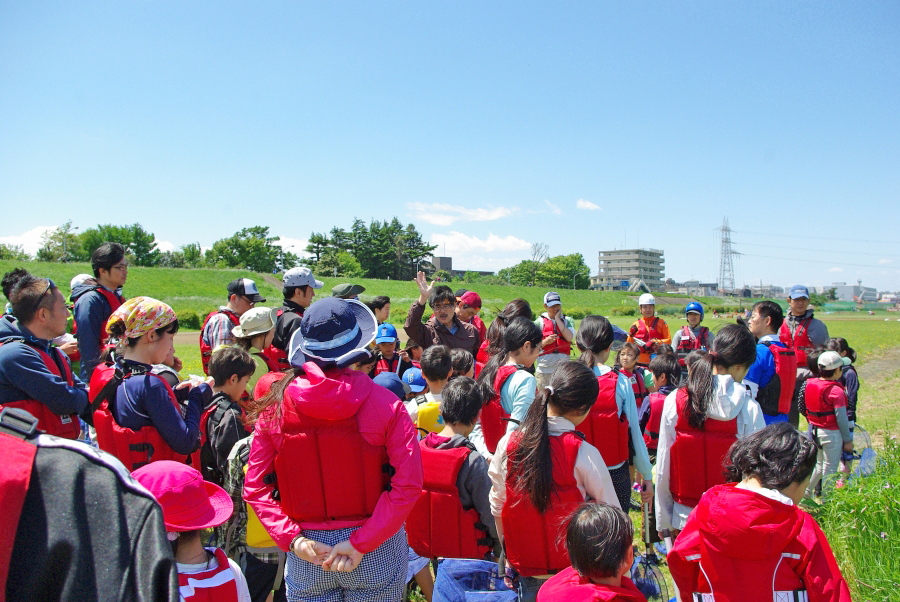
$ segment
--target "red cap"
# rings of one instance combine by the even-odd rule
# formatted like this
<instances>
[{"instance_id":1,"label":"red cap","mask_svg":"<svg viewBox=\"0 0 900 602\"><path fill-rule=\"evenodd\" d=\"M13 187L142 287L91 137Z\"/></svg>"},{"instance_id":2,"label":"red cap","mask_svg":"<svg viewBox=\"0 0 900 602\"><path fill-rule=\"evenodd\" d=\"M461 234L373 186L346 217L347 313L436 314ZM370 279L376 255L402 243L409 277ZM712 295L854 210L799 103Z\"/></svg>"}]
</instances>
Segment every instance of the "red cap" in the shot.
<instances>
[{"instance_id":1,"label":"red cap","mask_svg":"<svg viewBox=\"0 0 900 602\"><path fill-rule=\"evenodd\" d=\"M476 292L472 291L468 291L460 297L460 302L472 307L479 309L482 307L482 301L480 297Z\"/></svg>"},{"instance_id":2,"label":"red cap","mask_svg":"<svg viewBox=\"0 0 900 602\"><path fill-rule=\"evenodd\" d=\"M166 530L176 532L192 531L221 525L229 519L233 512L233 503L226 491L217 485L203 480L200 472L182 463L171 461L156 461L132 471L132 476L154 495L162 508Z\"/></svg>"}]
</instances>

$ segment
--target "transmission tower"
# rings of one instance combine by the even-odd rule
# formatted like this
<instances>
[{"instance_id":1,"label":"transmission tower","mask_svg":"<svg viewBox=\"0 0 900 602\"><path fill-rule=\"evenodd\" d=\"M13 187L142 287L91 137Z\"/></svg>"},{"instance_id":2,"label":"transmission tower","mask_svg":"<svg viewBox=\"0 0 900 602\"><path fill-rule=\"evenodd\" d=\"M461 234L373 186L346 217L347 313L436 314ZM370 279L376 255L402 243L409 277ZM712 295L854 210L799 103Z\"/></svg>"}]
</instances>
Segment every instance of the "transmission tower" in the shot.
<instances>
[{"instance_id":1,"label":"transmission tower","mask_svg":"<svg viewBox=\"0 0 900 602\"><path fill-rule=\"evenodd\" d=\"M741 254L732 250L731 243L731 230L728 222L728 218L724 217L722 226L716 229L720 233L721 245L721 251L719 281L720 290L726 293L733 292L735 286L734 279L733 256Z\"/></svg>"}]
</instances>

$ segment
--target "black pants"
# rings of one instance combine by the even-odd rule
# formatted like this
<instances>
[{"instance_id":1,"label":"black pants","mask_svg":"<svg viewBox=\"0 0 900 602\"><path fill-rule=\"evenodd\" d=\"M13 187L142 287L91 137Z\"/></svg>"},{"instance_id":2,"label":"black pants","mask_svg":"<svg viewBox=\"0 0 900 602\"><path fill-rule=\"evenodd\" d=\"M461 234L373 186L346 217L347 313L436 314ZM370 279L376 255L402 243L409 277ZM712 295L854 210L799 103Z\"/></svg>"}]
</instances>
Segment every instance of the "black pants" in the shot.
<instances>
[{"instance_id":1,"label":"black pants","mask_svg":"<svg viewBox=\"0 0 900 602\"><path fill-rule=\"evenodd\" d=\"M621 508L626 514L629 512L631 504L631 481L628 463L626 461L621 467L609 470L610 477L613 483L615 492Z\"/></svg>"},{"instance_id":2,"label":"black pants","mask_svg":"<svg viewBox=\"0 0 900 602\"><path fill-rule=\"evenodd\" d=\"M265 602L273 587L277 573L278 565L261 561L252 554L245 552L240 559L240 564L247 582L250 595L253 602ZM274 594L274 602L286 602L286 588L283 578L279 588Z\"/></svg>"}]
</instances>

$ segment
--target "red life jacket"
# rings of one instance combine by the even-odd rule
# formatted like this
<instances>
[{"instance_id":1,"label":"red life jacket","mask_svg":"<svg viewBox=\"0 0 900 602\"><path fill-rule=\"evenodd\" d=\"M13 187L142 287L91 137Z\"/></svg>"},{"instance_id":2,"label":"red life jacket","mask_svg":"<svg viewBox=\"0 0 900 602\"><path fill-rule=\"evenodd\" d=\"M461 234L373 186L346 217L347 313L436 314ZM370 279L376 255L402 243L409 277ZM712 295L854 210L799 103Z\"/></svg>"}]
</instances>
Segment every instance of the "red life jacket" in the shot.
<instances>
[{"instance_id":1,"label":"red life jacket","mask_svg":"<svg viewBox=\"0 0 900 602\"><path fill-rule=\"evenodd\" d=\"M369 444L360 434L356 415L340 420L316 419L303 414L289 398L285 397L282 402L283 432L283 447L275 456L275 469L282 507L285 513L294 520L310 522L343 521L361 521L370 517L381 494L389 488L392 469L388 462L386 447Z\"/></svg>"},{"instance_id":2,"label":"red life jacket","mask_svg":"<svg viewBox=\"0 0 900 602\"><path fill-rule=\"evenodd\" d=\"M737 439L737 418L725 421L708 418L704 421L703 430L694 429L689 423L686 414L688 396L686 388L680 388L676 394L677 419L676 428L676 436L671 448L670 471L670 490L675 501L689 507L695 507L705 491L714 486L725 483L723 469L729 449Z\"/></svg>"},{"instance_id":3,"label":"red life jacket","mask_svg":"<svg viewBox=\"0 0 900 602\"><path fill-rule=\"evenodd\" d=\"M130 471L155 461L166 460L185 463L189 456L177 454L163 439L155 427L149 426L142 427L136 431L119 425L115 419L109 403L115 404L117 390L129 378L136 377L157 378L164 383L171 402L180 413L180 407L173 391L166 381L154 373L117 373L117 365L107 364L96 368L90 380L89 395L92 405L99 401L99 407L94 413L94 424L99 448L115 456ZM114 386L106 387L112 382L118 383Z\"/></svg>"},{"instance_id":4,"label":"red life jacket","mask_svg":"<svg viewBox=\"0 0 900 602\"><path fill-rule=\"evenodd\" d=\"M263 358L267 358L267 365L270 366L270 371L286 372L291 369L288 356L286 351L278 348L271 344L262 351ZM276 317L280 318L286 311L296 313L302 316L302 313L293 308L288 308L282 307L277 312ZM277 329L277 320L276 327Z\"/></svg>"},{"instance_id":5,"label":"red life jacket","mask_svg":"<svg viewBox=\"0 0 900 602\"><path fill-rule=\"evenodd\" d=\"M629 454L629 424L623 412L619 412L616 401L616 387L619 374L613 369L601 376L597 377L599 385L599 393L596 401L585 420L578 426L578 430L584 434L585 440L597 448L607 466L616 466L628 460Z\"/></svg>"},{"instance_id":6,"label":"red life jacket","mask_svg":"<svg viewBox=\"0 0 900 602\"><path fill-rule=\"evenodd\" d=\"M108 342L108 336L106 332L106 326L112 314L124 303L125 299L117 294L99 285L91 289L97 292L106 300L110 307L110 314L101 326L99 340L101 351L109 347ZM73 312L73 336L77 334L77 324L74 319L74 310Z\"/></svg>"},{"instance_id":7,"label":"red life jacket","mask_svg":"<svg viewBox=\"0 0 900 602\"><path fill-rule=\"evenodd\" d=\"M661 332L657 329L660 318L654 317L649 327L647 325L643 318L641 318L636 321L637 327L637 332L632 335L634 339L637 339L648 343L653 339L659 339L663 338Z\"/></svg>"},{"instance_id":8,"label":"red life jacket","mask_svg":"<svg viewBox=\"0 0 900 602\"><path fill-rule=\"evenodd\" d=\"M519 369L514 365L505 365L499 367L493 384L496 395L483 405L481 419L481 426L485 444L489 452L493 454L501 438L506 434L508 422L511 418L509 413L504 410L500 401L500 393L505 381Z\"/></svg>"},{"instance_id":9,"label":"red life jacket","mask_svg":"<svg viewBox=\"0 0 900 602\"><path fill-rule=\"evenodd\" d=\"M581 577L574 568L570 567L549 579L540 589L538 596L538 602L646 602L646 598L628 577L622 577L621 586L598 585L587 578Z\"/></svg>"},{"instance_id":10,"label":"red life jacket","mask_svg":"<svg viewBox=\"0 0 900 602\"><path fill-rule=\"evenodd\" d=\"M237 583L234 572L229 565L228 559L223 550L216 548L213 552L218 563L218 567L195 573L178 573L179 587L179 593L184 602L239 602Z\"/></svg>"},{"instance_id":11,"label":"red life jacket","mask_svg":"<svg viewBox=\"0 0 900 602\"><path fill-rule=\"evenodd\" d=\"M709 329L706 327L700 327L700 332L699 336L695 335L693 331L689 325L684 325L681 330L681 335L677 349L675 350L679 359L679 363L683 368L685 365L684 357L692 351L701 349L708 350Z\"/></svg>"},{"instance_id":12,"label":"red life jacket","mask_svg":"<svg viewBox=\"0 0 900 602\"><path fill-rule=\"evenodd\" d=\"M815 347L809 338L808 333L808 327L814 317L812 315L807 318L798 321L796 328L792 335L787 319L784 320L779 331L779 338L781 342L795 351L797 363L800 368L807 368L806 358L807 352L812 351Z\"/></svg>"},{"instance_id":13,"label":"red life jacket","mask_svg":"<svg viewBox=\"0 0 900 602\"><path fill-rule=\"evenodd\" d=\"M773 345L771 340L763 343L773 355L775 366L775 374L772 378L757 394L757 400L765 413L771 415L789 413L797 375L797 358L794 350L780 345ZM772 407L769 398L773 401L777 401L777 408L775 412L771 412Z\"/></svg>"},{"instance_id":14,"label":"red life jacket","mask_svg":"<svg viewBox=\"0 0 900 602\"><path fill-rule=\"evenodd\" d=\"M487 352L489 342L487 339L483 339L476 355L476 361L484 365L489 361L490 357Z\"/></svg>"},{"instance_id":15,"label":"red life jacket","mask_svg":"<svg viewBox=\"0 0 900 602\"><path fill-rule=\"evenodd\" d=\"M570 355L571 351L571 342L564 339L559 331L555 321L550 319L542 314L543 325L542 330L542 339L554 334L558 335L557 340L549 345L544 346L539 355L545 355L553 353L561 353L565 355Z\"/></svg>"},{"instance_id":16,"label":"red life jacket","mask_svg":"<svg viewBox=\"0 0 900 602\"><path fill-rule=\"evenodd\" d=\"M54 414L46 404L38 400L26 398L0 405L0 407L20 408L28 412L38 420L37 428L51 435L76 440L80 433L80 422L77 414L63 415ZM14 342L18 342L27 345L38 353L48 371L52 374L65 380L70 387L74 384L71 367L64 353L55 347L50 347L50 353L56 355L57 362L46 352L38 346L29 344L26 340L16 337L0 342L0 346ZM23 390L22 395L28 396Z\"/></svg>"},{"instance_id":17,"label":"red life jacket","mask_svg":"<svg viewBox=\"0 0 900 602\"><path fill-rule=\"evenodd\" d=\"M393 358L390 361L383 357L376 363L374 376L376 376L383 372L392 372L397 373L401 362L399 354L395 353Z\"/></svg>"},{"instance_id":18,"label":"red life jacket","mask_svg":"<svg viewBox=\"0 0 900 602\"><path fill-rule=\"evenodd\" d=\"M202 367L204 374L209 375L208 367L212 352L212 347L204 341L203 335L210 319L220 313L226 315L234 326L238 326L240 322L239 316L232 311L227 309L219 309L208 314L204 321L200 332L199 339Z\"/></svg>"},{"instance_id":19,"label":"red life jacket","mask_svg":"<svg viewBox=\"0 0 900 602\"><path fill-rule=\"evenodd\" d=\"M828 396L834 387L843 388L839 381L830 381L819 378L811 378L806 381L804 398L807 410L807 419L810 424L817 427L830 430L835 430L839 428L835 411L835 406Z\"/></svg>"},{"instance_id":20,"label":"red life jacket","mask_svg":"<svg viewBox=\"0 0 900 602\"><path fill-rule=\"evenodd\" d=\"M458 558L483 559L493 550L493 541L486 526L480 522L479 514L474 508L463 510L456 482L462 466L472 451L467 447L439 450L428 447L420 440L424 478L422 495L407 518L406 525L409 544L418 555L427 558Z\"/></svg>"},{"instance_id":21,"label":"red life jacket","mask_svg":"<svg viewBox=\"0 0 900 602\"><path fill-rule=\"evenodd\" d=\"M265 364L268 372L278 372L280 371L276 361L266 355L265 351L252 354L261 358Z\"/></svg>"},{"instance_id":22,"label":"red life jacket","mask_svg":"<svg viewBox=\"0 0 900 602\"><path fill-rule=\"evenodd\" d=\"M1 414L3 425L0 429L0 446L3 450L3 470L0 470L0 503L3 509L0 520L0 599L5 600L5 596L10 564L18 526L32 473L32 467L37 449L36 440L28 441L34 434L37 423L33 421L29 428L31 434L27 435L21 430L24 425L10 411Z\"/></svg>"},{"instance_id":23,"label":"red life jacket","mask_svg":"<svg viewBox=\"0 0 900 602\"><path fill-rule=\"evenodd\" d=\"M575 463L582 440L575 432L567 432L557 436L550 436L550 450L553 463L553 484L550 504L543 514L534 507L525 491L516 486L519 478L515 464L508 461L508 473L506 479L506 499L502 511L505 548L508 562L522 575L526 577L553 573L571 565L565 545L565 534L566 520L579 505L584 502L584 497L578 488L574 473ZM510 437L507 449L508 457L512 458L522 434L517 431Z\"/></svg>"},{"instance_id":24,"label":"red life jacket","mask_svg":"<svg viewBox=\"0 0 900 602\"><path fill-rule=\"evenodd\" d=\"M620 372L628 378L631 384L636 403L636 407L640 408L649 393L644 378L645 373L643 368L639 366L636 366L634 372L630 374L623 370Z\"/></svg>"},{"instance_id":25,"label":"red life jacket","mask_svg":"<svg viewBox=\"0 0 900 602\"><path fill-rule=\"evenodd\" d=\"M646 425L644 435L644 440L647 448L653 450L657 449L664 404L666 395L656 392L648 396L647 401L650 405L649 413L650 411L649 419Z\"/></svg>"}]
</instances>

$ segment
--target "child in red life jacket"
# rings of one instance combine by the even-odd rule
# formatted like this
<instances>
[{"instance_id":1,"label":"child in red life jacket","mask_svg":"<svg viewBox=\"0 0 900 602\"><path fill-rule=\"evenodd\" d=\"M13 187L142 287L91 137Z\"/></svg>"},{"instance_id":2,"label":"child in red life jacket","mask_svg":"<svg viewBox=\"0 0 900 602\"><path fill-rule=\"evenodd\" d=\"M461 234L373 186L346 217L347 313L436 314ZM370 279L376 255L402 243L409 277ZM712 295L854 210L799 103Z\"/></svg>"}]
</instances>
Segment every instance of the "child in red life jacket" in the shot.
<instances>
[{"instance_id":1,"label":"child in red life jacket","mask_svg":"<svg viewBox=\"0 0 900 602\"><path fill-rule=\"evenodd\" d=\"M396 351L398 343L397 332L395 326L385 323L379 325L375 341L375 343L380 353L380 358L377 362L374 369L374 377L383 372L393 372L402 378L406 370L413 366L408 360L404 360L402 355Z\"/></svg>"},{"instance_id":2,"label":"child in red life jacket","mask_svg":"<svg viewBox=\"0 0 900 602\"><path fill-rule=\"evenodd\" d=\"M489 502L491 483L486 459L476 451L468 438L478 420L482 405L482 389L473 379L462 376L452 380L445 390L440 406L444 427L440 433L430 433L420 443L425 477L424 494L408 518L407 527L410 544L417 553L429 558L439 557L489 559L492 554L499 556L499 540Z\"/></svg>"},{"instance_id":3,"label":"child in red life jacket","mask_svg":"<svg viewBox=\"0 0 900 602\"><path fill-rule=\"evenodd\" d=\"M631 384L637 407L642 407L645 399L649 393L653 388L653 380L651 374L642 367L638 366L637 363L640 351L637 345L633 343L625 343L618 352L616 358L614 368L627 378Z\"/></svg>"},{"instance_id":4,"label":"child in red life jacket","mask_svg":"<svg viewBox=\"0 0 900 602\"><path fill-rule=\"evenodd\" d=\"M658 531L682 529L691 511L706 490L724 482L723 463L727 451L736 439L749 435L765 426L759 406L740 383L756 356L755 340L745 326L730 324L723 327L717 335L714 350L692 365L686 386L670 393L664 401L657 451L656 517Z\"/></svg>"},{"instance_id":5,"label":"child in red life jacket","mask_svg":"<svg viewBox=\"0 0 900 602\"><path fill-rule=\"evenodd\" d=\"M471 353L466 350L456 348L451 350L451 358L452 370L451 379L461 376L471 378L475 378L475 360Z\"/></svg>"},{"instance_id":6,"label":"child in red life jacket","mask_svg":"<svg viewBox=\"0 0 900 602\"><path fill-rule=\"evenodd\" d=\"M807 492L807 497L812 497L816 486L821 479L825 485L832 485L826 477L837 472L842 451L853 452L853 435L850 429L847 413L847 396L839 381L842 375L842 368L850 358L842 358L836 351L826 351L818 354L814 351L807 355L816 359L819 374L803 383L804 395L805 415L810 425L814 439L819 446L817 462Z\"/></svg>"},{"instance_id":7,"label":"child in red life jacket","mask_svg":"<svg viewBox=\"0 0 900 602\"><path fill-rule=\"evenodd\" d=\"M632 543L634 534L632 522L627 514L619 509L600 503L587 503L578 508L568 521L566 532L566 546L572 565L549 579L541 588L537 598L538 602L646 602L646 598L626 576L630 571L634 556Z\"/></svg>"},{"instance_id":8,"label":"child in red life jacket","mask_svg":"<svg viewBox=\"0 0 900 602\"><path fill-rule=\"evenodd\" d=\"M408 545L403 525L422 491L422 466L416 431L401 401L390 391L377 385L366 375L348 368L370 354L366 347L375 339L376 321L369 308L357 301L328 297L310 306L292 340L289 358L294 368L260 400L252 402L249 417L256 421L243 495L276 545L287 553L285 580L288 599L339 599L352 589L360 600L401 600L407 577Z\"/></svg>"},{"instance_id":9,"label":"child in red life jacket","mask_svg":"<svg viewBox=\"0 0 900 602\"><path fill-rule=\"evenodd\" d=\"M238 565L219 548L204 548L202 541L202 530L221 525L228 520L233 510L232 500L220 486L202 480L200 472L183 464L169 461L159 461L133 471L132 476L154 495L162 508L166 529L171 542L178 572L180 598L186 602L214 600L225 602L251 602L246 580Z\"/></svg>"},{"instance_id":10,"label":"child in red life jacket","mask_svg":"<svg viewBox=\"0 0 900 602\"><path fill-rule=\"evenodd\" d=\"M852 432L856 419L856 411L859 387L860 387L857 373L853 364L857 358L857 354L855 350L849 346L845 338L838 337L834 337L829 339L825 346L826 350L836 351L843 358L848 358L849 362L845 359L840 382L844 387L847 397L847 414L851 432Z\"/></svg>"},{"instance_id":11,"label":"child in red life jacket","mask_svg":"<svg viewBox=\"0 0 900 602\"><path fill-rule=\"evenodd\" d=\"M244 426L243 411L238 401L246 390L247 384L257 366L246 351L238 347L224 347L213 353L208 366L210 375L213 379L213 396L201 416L201 447L200 451L201 469L205 480L222 485L227 471L227 457L236 443L250 434Z\"/></svg>"},{"instance_id":12,"label":"child in red life jacket","mask_svg":"<svg viewBox=\"0 0 900 602\"><path fill-rule=\"evenodd\" d=\"M702 305L697 302L690 302L685 309L685 316L688 323L677 331L672 338L672 346L678 357L680 365L684 366L684 358L691 352L695 350L702 350L707 351L712 348L715 336L707 327L700 325L704 317L704 311Z\"/></svg>"},{"instance_id":13,"label":"child in red life jacket","mask_svg":"<svg viewBox=\"0 0 900 602\"><path fill-rule=\"evenodd\" d=\"M815 464L817 452L815 444L789 424L782 422L773 424L736 442L729 451L728 484L715 486L706 493L688 520L667 559L682 600L693 599L691 593L715 594L716 600L799 600L841 602L850 601L850 594L825 536L814 519L799 507Z\"/></svg>"},{"instance_id":14,"label":"child in red life jacket","mask_svg":"<svg viewBox=\"0 0 900 602\"><path fill-rule=\"evenodd\" d=\"M656 391L648 395L643 406L639 410L639 420L651 462L655 463L662 415L665 398L673 391L680 380L682 371L679 359L672 354L662 354L652 359L649 368L650 373L652 374Z\"/></svg>"},{"instance_id":15,"label":"child in red life jacket","mask_svg":"<svg viewBox=\"0 0 900 602\"><path fill-rule=\"evenodd\" d=\"M519 583L519 600L534 600L539 587L552 574L570 565L563 541L561 529L567 517L586 500L601 501L619 508L614 486L603 459L596 448L574 431L587 417L596 401L599 391L598 379L592 370L577 362L567 362L560 365L551 378L549 386L541 390L530 407L521 428L506 434L499 443L489 469L492 486L490 496L491 508L509 562L521 576Z\"/></svg>"},{"instance_id":16,"label":"child in red life jacket","mask_svg":"<svg viewBox=\"0 0 900 602\"><path fill-rule=\"evenodd\" d=\"M477 380L485 389L486 402L479 423L469 438L481 453L492 454L497 448L497 444L504 435L518 428L535 398L536 388L536 378L526 370L533 366L541 350L542 334L540 328L527 318L517 317L504 329L499 352L492 356Z\"/></svg>"},{"instance_id":17,"label":"child in red life jacket","mask_svg":"<svg viewBox=\"0 0 900 602\"><path fill-rule=\"evenodd\" d=\"M642 475L642 498L646 504L653 500L652 465L640 429L638 413L631 385L628 379L605 365L614 339L614 333L610 322L603 316L588 316L581 323L575 342L581 354L578 361L590 368L598 378L599 390L597 401L587 418L580 426L587 442L597 447L603 457L614 485L620 506L627 509L631 506L632 479L629 473L629 450L634 449L634 463L638 472Z\"/></svg>"},{"instance_id":18,"label":"child in red life jacket","mask_svg":"<svg viewBox=\"0 0 900 602\"><path fill-rule=\"evenodd\" d=\"M208 382L193 387L187 382L178 388L179 398L164 379L151 372L154 364L169 364L174 354L173 340L179 326L175 313L167 304L148 297L137 297L126 302L113 313L107 324L107 332L124 346L123 359L96 369L90 383L90 398L100 408L93 414L98 446L115 456L130 470L158 460L184 461L199 445L199 423L202 410L210 402L212 395ZM180 402L185 391L187 399L184 409Z\"/></svg>"},{"instance_id":19,"label":"child in red life jacket","mask_svg":"<svg viewBox=\"0 0 900 602\"><path fill-rule=\"evenodd\" d=\"M245 350L251 357L256 364L256 368L248 383L250 391L254 390L259 379L266 373L279 371L277 362L264 354L263 350L269 348L275 335L275 329L277 321L277 309L265 307L255 307L245 312L241 317L239 325L234 327L232 332L235 338L235 345Z\"/></svg>"},{"instance_id":20,"label":"child in red life jacket","mask_svg":"<svg viewBox=\"0 0 900 602\"><path fill-rule=\"evenodd\" d=\"M641 314L641 318L634 322L629 331L627 342L633 342L639 346L640 352L638 363L643 366L648 366L656 344L671 344L672 339L666 322L661 318L655 316L655 297L649 293L643 293L639 299L639 306Z\"/></svg>"}]
</instances>

